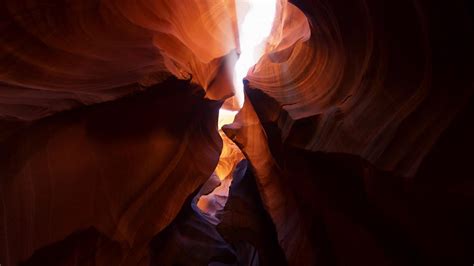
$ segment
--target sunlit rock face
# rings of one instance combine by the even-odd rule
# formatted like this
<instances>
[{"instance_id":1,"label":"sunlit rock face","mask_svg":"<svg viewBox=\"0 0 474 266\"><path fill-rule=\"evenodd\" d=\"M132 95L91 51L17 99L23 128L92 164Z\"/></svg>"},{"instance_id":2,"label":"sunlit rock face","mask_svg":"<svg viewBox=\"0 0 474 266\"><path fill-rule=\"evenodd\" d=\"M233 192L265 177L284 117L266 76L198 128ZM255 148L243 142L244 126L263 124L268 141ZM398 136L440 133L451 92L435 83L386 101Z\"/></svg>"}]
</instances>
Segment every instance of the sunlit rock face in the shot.
<instances>
[{"instance_id":1,"label":"sunlit rock face","mask_svg":"<svg viewBox=\"0 0 474 266\"><path fill-rule=\"evenodd\" d=\"M445 147L445 160L449 167L460 169L458 177L452 177L442 165L441 152L437 150L438 163L427 159L444 132L448 132L459 116L466 117L472 104L472 65L472 40L468 16L462 4L450 6L404 1L377 3L337 1L298 1L298 5L311 17L312 39L296 46L287 62L273 65L261 60L261 71L249 74L248 103L237 117L236 122L223 130L239 145L252 166L259 185L263 201L275 224L282 247L290 265L398 265L461 264L473 259L469 251L474 243L462 235L472 235L468 215L472 210L473 197L460 195L472 194L474 184L466 179L470 172L463 161L469 150L456 146L456 151ZM276 75L283 83L274 86L266 82ZM471 148L473 142L464 137L451 143L464 143ZM456 126L456 134L466 136L462 129ZM307 51L299 53L297 47ZM456 190L450 194L448 187Z\"/></svg>"},{"instance_id":2,"label":"sunlit rock face","mask_svg":"<svg viewBox=\"0 0 474 266\"><path fill-rule=\"evenodd\" d=\"M259 4L274 2L275 9L262 9L253 15L275 13L269 34L267 20L252 54L246 50L243 29L261 31L263 26L245 27L245 15L250 15L250 1L238 0L90 0L54 1L6 0L0 3L1 24L0 59L0 265L172 265L176 263L187 265L468 265L473 262L474 186L471 175L472 130L473 58L472 13L468 1L443 2L406 0L380 1L261 0ZM239 163L248 163L245 173L239 172ZM249 54L252 62L241 65Z\"/></svg>"},{"instance_id":3,"label":"sunlit rock face","mask_svg":"<svg viewBox=\"0 0 474 266\"><path fill-rule=\"evenodd\" d=\"M274 5L277 24L272 27L271 20L256 34L268 35L271 29L275 30L270 47L284 49L310 33L307 23L298 31L284 30L284 18L296 12L296 8L282 0L262 0L266 5L255 3L255 11L249 12L248 1L199 1L195 0L177 1L126 0L116 1L103 1L95 0L63 2L59 0L45 4L28 1L8 1L2 3L2 15L5 19L3 34L10 37L2 39L0 46L3 59L0 72L2 89L0 116L7 119L34 120L66 109L115 99L133 91L135 87L130 85L136 83L147 85L160 82L168 73L182 79L191 79L206 90L210 89L227 56L240 49L239 34L239 22L248 28L253 23L263 24L257 13ZM255 57L254 52L265 49L265 44L256 50L250 50L255 44L244 40L242 44L246 49L239 64L237 79L241 79L260 56ZM230 95L233 86L226 86L225 81L218 88L210 91L208 98L215 99ZM248 38L253 41L256 36L247 29ZM298 20L305 20L304 14L298 13Z\"/></svg>"}]
</instances>

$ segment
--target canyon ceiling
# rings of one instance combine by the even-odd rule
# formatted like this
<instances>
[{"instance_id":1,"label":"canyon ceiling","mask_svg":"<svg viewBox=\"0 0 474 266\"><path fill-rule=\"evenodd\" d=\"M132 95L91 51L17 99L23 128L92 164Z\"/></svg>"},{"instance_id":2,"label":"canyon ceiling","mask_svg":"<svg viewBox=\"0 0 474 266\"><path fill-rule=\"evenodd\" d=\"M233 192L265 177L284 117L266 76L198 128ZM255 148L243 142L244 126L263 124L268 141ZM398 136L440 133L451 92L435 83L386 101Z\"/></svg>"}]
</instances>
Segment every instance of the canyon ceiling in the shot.
<instances>
[{"instance_id":1,"label":"canyon ceiling","mask_svg":"<svg viewBox=\"0 0 474 266\"><path fill-rule=\"evenodd\" d=\"M473 5L471 1L385 0L144 0L0 0L0 265L356 265L367 266L398 265L472 265L474 261L474 110L474 63ZM250 30L266 23L272 25L252 50L245 50L244 18L250 19L252 2L274 3L275 15L271 20L259 20L260 8ZM239 70L239 65L248 54L256 60ZM225 119L223 109L233 114Z\"/></svg>"}]
</instances>

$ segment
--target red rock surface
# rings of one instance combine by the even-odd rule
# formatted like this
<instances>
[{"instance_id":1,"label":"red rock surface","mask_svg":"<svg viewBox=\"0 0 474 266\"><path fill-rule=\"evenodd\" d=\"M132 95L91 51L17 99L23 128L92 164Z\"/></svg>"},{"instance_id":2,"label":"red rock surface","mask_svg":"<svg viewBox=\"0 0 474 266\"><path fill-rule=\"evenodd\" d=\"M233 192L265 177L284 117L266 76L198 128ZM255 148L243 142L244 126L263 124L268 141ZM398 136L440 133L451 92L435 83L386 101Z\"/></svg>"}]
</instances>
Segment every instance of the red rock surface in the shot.
<instances>
[{"instance_id":1,"label":"red rock surface","mask_svg":"<svg viewBox=\"0 0 474 266\"><path fill-rule=\"evenodd\" d=\"M36 122L2 144L0 170L2 174L1 185L2 207L1 211L2 239L0 243L1 258L4 264L14 265L29 258L35 250L62 240L74 232L92 227L109 239L117 242L126 254L133 253L123 258L126 265L134 265L146 257L147 245L151 238L172 221L189 195L210 176L217 163L221 146L221 141L216 129L217 113L220 104L203 99L202 89L191 87L184 81L169 80L145 92L113 102L63 113Z\"/></svg>"},{"instance_id":2,"label":"red rock surface","mask_svg":"<svg viewBox=\"0 0 474 266\"><path fill-rule=\"evenodd\" d=\"M472 181L472 125L474 52L472 6L469 1L458 1L294 0L291 6L282 0L277 25L266 55L247 75L246 102L235 123L223 130L240 148L248 161L260 197L251 181L236 182L218 226L207 224L183 205L214 172L223 145L217 130L217 115L221 100L229 95L228 62L233 63L238 49L233 1L199 0L118 0L54 1L7 0L0 2L0 168L0 265L109 265L149 265L153 253L154 263L184 261L180 247L199 246L199 263L207 265L206 261L225 250L250 265L257 261L241 259L257 250L260 264L275 265L276 261L266 260L277 242L286 258L277 260L292 265L469 265L473 263L474 185ZM179 239L181 228L202 229ZM225 248L217 249L206 237L212 238ZM152 238L162 244L150 252ZM257 233L262 226L270 230Z\"/></svg>"}]
</instances>

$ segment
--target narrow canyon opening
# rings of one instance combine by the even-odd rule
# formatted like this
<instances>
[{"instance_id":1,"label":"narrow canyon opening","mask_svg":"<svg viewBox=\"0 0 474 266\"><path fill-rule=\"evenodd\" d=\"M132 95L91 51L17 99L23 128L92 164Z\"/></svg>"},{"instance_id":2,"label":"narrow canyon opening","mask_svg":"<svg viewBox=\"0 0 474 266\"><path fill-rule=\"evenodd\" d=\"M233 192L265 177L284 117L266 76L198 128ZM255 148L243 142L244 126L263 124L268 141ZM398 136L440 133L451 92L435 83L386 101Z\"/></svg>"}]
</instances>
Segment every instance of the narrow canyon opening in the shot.
<instances>
[{"instance_id":1,"label":"narrow canyon opening","mask_svg":"<svg viewBox=\"0 0 474 266\"><path fill-rule=\"evenodd\" d=\"M222 127L233 123L236 116L243 106L245 101L244 84L244 79L249 71L254 67L265 53L269 44L267 40L271 34L278 11L283 14L284 10L277 11L277 7L283 8L279 5L277 0L237 0L235 3L237 29L238 35L236 36L238 41L237 50L237 59L234 65L229 66L225 69L233 69L232 73L224 72L223 75L230 75L232 80L233 96L227 98L219 111L218 124L218 130L223 142L223 147L220 155L218 164L213 174L207 182L209 184L220 182L218 186L208 194L200 196L197 202L198 208L209 217L216 219L215 214L223 209L227 200L229 189L236 167L241 161L245 159L243 153L233 141L226 136L222 129Z\"/></svg>"},{"instance_id":2,"label":"narrow canyon opening","mask_svg":"<svg viewBox=\"0 0 474 266\"><path fill-rule=\"evenodd\" d=\"M474 183L472 168L474 100L473 79L474 60L473 1L367 0L52 0L1 0L0 5L0 265L5 266L108 266L112 265L137 266L225 266L307 265L330 266L404 266L471 265L474 260Z\"/></svg>"}]
</instances>

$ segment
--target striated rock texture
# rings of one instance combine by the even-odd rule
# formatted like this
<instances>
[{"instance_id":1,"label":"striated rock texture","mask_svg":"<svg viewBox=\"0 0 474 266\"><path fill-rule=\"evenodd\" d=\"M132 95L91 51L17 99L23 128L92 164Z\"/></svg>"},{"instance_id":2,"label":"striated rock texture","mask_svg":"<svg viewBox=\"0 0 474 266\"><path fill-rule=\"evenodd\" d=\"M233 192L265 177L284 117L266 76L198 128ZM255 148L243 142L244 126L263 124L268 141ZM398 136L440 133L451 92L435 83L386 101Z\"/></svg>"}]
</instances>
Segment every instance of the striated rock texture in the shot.
<instances>
[{"instance_id":1,"label":"striated rock texture","mask_svg":"<svg viewBox=\"0 0 474 266\"><path fill-rule=\"evenodd\" d=\"M279 124L284 138L295 133L298 127L304 127L305 135L293 141L295 146L312 151L339 152L359 155L382 169L395 172L404 176L413 176L427 152L450 122L473 94L473 50L472 19L469 13L469 1L455 1L449 4L410 0L394 1L349 1L300 0L295 2L307 15L311 23L311 40L297 44L286 61L273 64L270 56L261 61L254 72L249 75L250 87L259 89L277 101L276 107L267 118ZM263 105L259 103L254 104L257 109Z\"/></svg>"},{"instance_id":2,"label":"striated rock texture","mask_svg":"<svg viewBox=\"0 0 474 266\"><path fill-rule=\"evenodd\" d=\"M241 148L252 166L264 204L276 226L278 238L290 265L463 265L472 261L472 214L474 184L467 178L472 172L467 161L474 146L468 135L472 132L468 117L472 116L473 72L473 44L472 25L467 2L457 1L449 5L423 1L304 1L295 1L311 19L312 37L308 42L297 44L287 62L272 64L264 58L249 77L247 92L249 100L235 123L224 130ZM281 83L269 83L274 76L280 77Z\"/></svg>"},{"instance_id":3,"label":"striated rock texture","mask_svg":"<svg viewBox=\"0 0 474 266\"><path fill-rule=\"evenodd\" d=\"M474 181L470 178L471 174L469 155L474 144L471 137L474 131L464 125L474 113L474 104L471 100L468 108L464 108L441 137L422 163L417 175L410 177L397 176L390 172L382 171L360 157L348 154L336 153L311 152L292 147L287 143L281 143L278 128L269 124L264 125L265 130L258 130L251 125L224 129L241 147L254 168L264 204L275 222L280 244L284 250L290 265L464 265L473 260L474 236L472 213L474 209ZM263 131L272 145L272 152L258 153L252 147L259 146L258 151L266 148L254 136ZM248 132L252 134L250 139L245 136Z\"/></svg>"},{"instance_id":4,"label":"striated rock texture","mask_svg":"<svg viewBox=\"0 0 474 266\"><path fill-rule=\"evenodd\" d=\"M293 147L293 142L282 142L281 132L275 123L261 123L250 102L271 106L261 95L250 94L249 100L238 118L238 122L223 130L239 145L253 168L264 205L276 226L279 242L284 251L290 265L464 265L473 260L474 234L472 213L474 209L474 183L471 178L470 155L474 143L471 137L474 132L472 127L466 127L465 123L474 115L474 103L472 99L458 114L428 153L415 176L400 176L388 171L383 171L358 156L340 153L312 152ZM303 134L306 127L301 127L298 132ZM263 118L266 112L258 112Z\"/></svg>"},{"instance_id":5,"label":"striated rock texture","mask_svg":"<svg viewBox=\"0 0 474 266\"><path fill-rule=\"evenodd\" d=\"M4 142L0 151L1 227L0 256L2 264L14 265L29 258L35 250L61 240L74 232L92 227L110 240L117 242L124 253L123 262L127 265L136 265L139 261L147 262L147 246L152 237L170 223L179 211L186 198L211 175L217 163L221 147L221 140L217 131L217 115L220 104L204 99L201 88L190 86L188 82L171 79L142 93L113 102L64 113L38 121Z\"/></svg>"},{"instance_id":6,"label":"striated rock texture","mask_svg":"<svg viewBox=\"0 0 474 266\"><path fill-rule=\"evenodd\" d=\"M8 120L33 120L76 107L113 100L135 91L137 82L146 86L158 83L171 74L181 79L190 79L208 92L207 97L211 99L220 99L231 94L230 80L224 78L232 66L226 66L235 60L237 47L235 4L234 0L138 0L71 0L52 0L47 3L27 0L5 0L0 3L1 32L4 37L0 41L0 118ZM309 35L308 23L303 13L285 0L278 0L280 18L274 30L271 50L275 52L288 49L298 40L307 39Z\"/></svg>"},{"instance_id":7,"label":"striated rock texture","mask_svg":"<svg viewBox=\"0 0 474 266\"><path fill-rule=\"evenodd\" d=\"M201 262L257 264L250 254L258 254L260 264L319 265L469 265L473 263L474 185L472 180L474 53L472 3L466 0L443 2L419 0L310 0L278 1L278 16L263 58L248 72L245 104L235 123L222 130L239 146L250 166L245 179L235 181L218 225L207 223L185 202L214 173L223 145L217 129L217 112L223 99L230 95L229 72L239 52L234 0L55 0L44 3L32 0L5 0L0 2L0 133L0 265L136 265L186 263L194 256L180 258L179 247L199 247L203 252L195 255ZM201 229L180 238L179 229ZM158 243L149 256L152 238Z\"/></svg>"}]
</instances>

